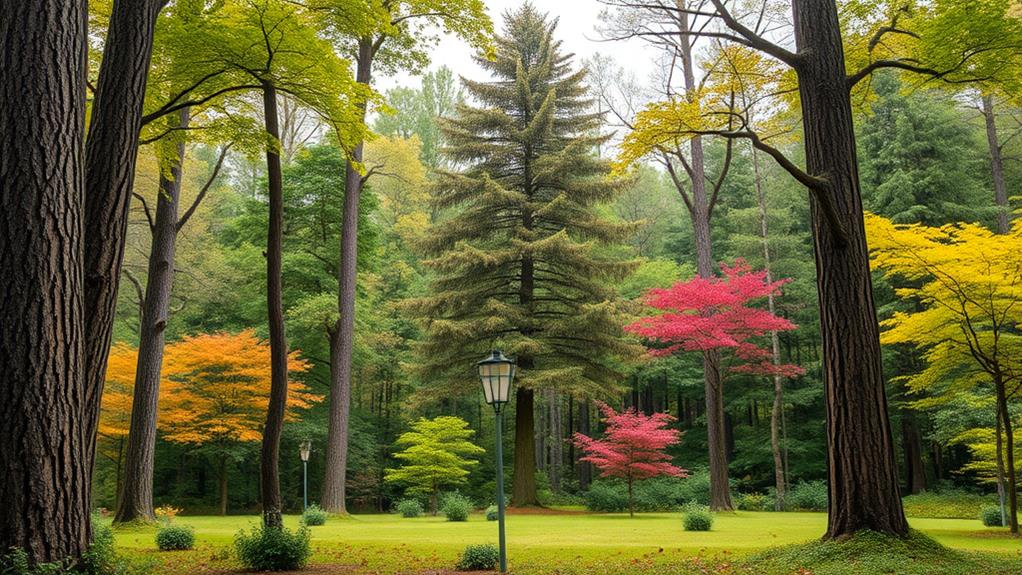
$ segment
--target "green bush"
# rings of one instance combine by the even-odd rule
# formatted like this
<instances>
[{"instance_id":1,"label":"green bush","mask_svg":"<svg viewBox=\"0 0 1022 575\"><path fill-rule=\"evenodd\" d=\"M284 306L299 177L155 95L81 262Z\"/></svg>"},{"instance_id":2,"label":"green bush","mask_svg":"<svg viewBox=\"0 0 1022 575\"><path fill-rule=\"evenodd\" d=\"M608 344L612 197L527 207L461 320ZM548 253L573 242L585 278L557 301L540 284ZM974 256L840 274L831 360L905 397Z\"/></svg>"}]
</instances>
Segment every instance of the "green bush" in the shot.
<instances>
[{"instance_id":1,"label":"green bush","mask_svg":"<svg viewBox=\"0 0 1022 575\"><path fill-rule=\"evenodd\" d=\"M268 528L254 526L250 532L240 531L235 538L235 547L239 561L247 569L255 571L273 571L296 570L305 566L310 554L310 537L308 529L303 526L293 532L285 528Z\"/></svg>"},{"instance_id":2,"label":"green bush","mask_svg":"<svg viewBox=\"0 0 1022 575\"><path fill-rule=\"evenodd\" d=\"M490 505L486 510L485 514L487 521L495 521L499 519L499 511L497 505Z\"/></svg>"},{"instance_id":3,"label":"green bush","mask_svg":"<svg viewBox=\"0 0 1022 575\"><path fill-rule=\"evenodd\" d=\"M698 504L687 504L683 511L683 525L685 531L710 531L714 522L714 518L708 507Z\"/></svg>"},{"instance_id":4,"label":"green bush","mask_svg":"<svg viewBox=\"0 0 1022 575\"><path fill-rule=\"evenodd\" d=\"M157 531L155 539L158 548L163 551L191 550L194 546L194 542L195 538L193 529L190 527L171 524L167 524L160 527Z\"/></svg>"},{"instance_id":5,"label":"green bush","mask_svg":"<svg viewBox=\"0 0 1022 575\"><path fill-rule=\"evenodd\" d=\"M441 507L441 511L449 521L454 521L458 522L467 521L469 514L473 507L472 503L468 498L457 493L452 493L444 497Z\"/></svg>"},{"instance_id":6,"label":"green bush","mask_svg":"<svg viewBox=\"0 0 1022 575\"><path fill-rule=\"evenodd\" d=\"M491 544L482 544L480 545L470 545L465 548L457 565L458 571L491 571L497 568L499 560L499 551L497 547Z\"/></svg>"},{"instance_id":7,"label":"green bush","mask_svg":"<svg viewBox=\"0 0 1022 575\"><path fill-rule=\"evenodd\" d=\"M817 511L826 511L828 507L828 490L826 482L821 480L816 481L800 482L795 485L786 493L785 500L786 506L792 510Z\"/></svg>"},{"instance_id":8,"label":"green bush","mask_svg":"<svg viewBox=\"0 0 1022 575\"><path fill-rule=\"evenodd\" d=\"M423 506L418 500L412 499L404 499L399 501L395 507L396 511L404 518L410 518L419 517L423 512Z\"/></svg>"},{"instance_id":9,"label":"green bush","mask_svg":"<svg viewBox=\"0 0 1022 575\"><path fill-rule=\"evenodd\" d=\"M991 527L1003 527L1001 507L994 505L991 506L986 506L981 509L979 516L984 526Z\"/></svg>"},{"instance_id":10,"label":"green bush","mask_svg":"<svg viewBox=\"0 0 1022 575\"><path fill-rule=\"evenodd\" d=\"M769 494L757 493L737 493L735 500L736 504L739 510L750 511L773 511L775 508L775 498Z\"/></svg>"},{"instance_id":11,"label":"green bush","mask_svg":"<svg viewBox=\"0 0 1022 575\"><path fill-rule=\"evenodd\" d=\"M973 519L979 516L981 511L985 506L990 504L989 496L957 489L944 489L939 491L924 492L907 496L902 499L905 514L912 517L931 518L967 519Z\"/></svg>"},{"instance_id":12,"label":"green bush","mask_svg":"<svg viewBox=\"0 0 1022 575\"><path fill-rule=\"evenodd\" d=\"M618 482L614 481L598 481L591 484L590 488L584 495L585 506L589 511L600 512L616 512L623 511L628 509L628 501L626 488Z\"/></svg>"},{"instance_id":13,"label":"green bush","mask_svg":"<svg viewBox=\"0 0 1022 575\"><path fill-rule=\"evenodd\" d=\"M306 508L302 515L302 522L307 526L319 526L324 525L327 519L327 512L314 503Z\"/></svg>"}]
</instances>

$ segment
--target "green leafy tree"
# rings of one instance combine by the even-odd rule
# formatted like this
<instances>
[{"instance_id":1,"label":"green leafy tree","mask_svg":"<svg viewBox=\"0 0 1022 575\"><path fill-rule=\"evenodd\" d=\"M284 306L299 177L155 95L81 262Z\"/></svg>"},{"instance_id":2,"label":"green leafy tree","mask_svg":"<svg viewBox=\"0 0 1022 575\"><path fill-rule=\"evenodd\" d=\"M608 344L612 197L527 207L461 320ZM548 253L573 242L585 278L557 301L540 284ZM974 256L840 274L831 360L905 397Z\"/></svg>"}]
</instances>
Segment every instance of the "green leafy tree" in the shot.
<instances>
[{"instance_id":1,"label":"green leafy tree","mask_svg":"<svg viewBox=\"0 0 1022 575\"><path fill-rule=\"evenodd\" d=\"M599 214L596 206L612 201L629 182L607 178L611 167L592 153L605 138L594 134L603 116L589 112L592 102L586 98L585 71L575 70L553 35L556 26L529 4L509 16L494 60L477 60L497 78L492 82L466 81L466 89L481 107L460 106L458 116L447 124L448 154L452 162L468 166L461 172L440 172L436 192L437 207L447 211L422 243L436 276L430 296L413 301L411 306L424 321L427 335L420 349L422 375L447 383L430 388L435 394L476 388L466 368L494 343L517 356L519 371L516 405L513 504L538 505L535 475L534 433L534 389L555 388L584 396L603 394L621 377L615 357L629 355L636 348L623 339L614 285L628 274L633 265L609 255L604 247L625 241L635 226L607 221Z\"/></svg>"},{"instance_id":2,"label":"green leafy tree","mask_svg":"<svg viewBox=\"0 0 1022 575\"><path fill-rule=\"evenodd\" d=\"M395 444L406 448L393 456L404 463L400 468L386 469L385 478L386 482L406 484L408 494L429 495L431 512L436 515L440 490L464 484L471 468L479 463L470 456L482 454L485 450L469 441L474 434L464 419L452 416L441 416L433 419L421 418L412 425L412 430L401 435Z\"/></svg>"}]
</instances>

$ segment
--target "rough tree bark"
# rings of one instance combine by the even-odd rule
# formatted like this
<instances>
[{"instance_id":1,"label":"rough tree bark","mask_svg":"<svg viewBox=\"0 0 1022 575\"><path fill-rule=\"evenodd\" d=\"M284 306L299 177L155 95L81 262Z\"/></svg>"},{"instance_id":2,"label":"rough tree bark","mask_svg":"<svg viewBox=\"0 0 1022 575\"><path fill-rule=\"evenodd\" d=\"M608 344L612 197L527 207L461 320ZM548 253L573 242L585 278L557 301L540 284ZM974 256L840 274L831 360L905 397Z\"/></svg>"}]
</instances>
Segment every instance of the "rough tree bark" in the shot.
<instances>
[{"instance_id":1,"label":"rough tree bark","mask_svg":"<svg viewBox=\"0 0 1022 575\"><path fill-rule=\"evenodd\" d=\"M88 443L87 464L91 470L102 394L115 314L130 202L134 179L136 157L156 20L167 0L118 0L114 2L92 105L85 154L86 177L84 199L85 217L84 221L85 337L86 369L85 378L86 439Z\"/></svg>"},{"instance_id":2,"label":"rough tree bark","mask_svg":"<svg viewBox=\"0 0 1022 575\"><path fill-rule=\"evenodd\" d=\"M995 202L998 209L997 214L997 223L998 233L1005 234L1010 231L1011 208L1008 201L1006 181L1005 181L1003 157L997 131L995 110L992 95L983 95L981 111L984 117L986 133L991 162L992 177L995 195Z\"/></svg>"},{"instance_id":3,"label":"rough tree bark","mask_svg":"<svg viewBox=\"0 0 1022 575\"><path fill-rule=\"evenodd\" d=\"M359 204L364 180L354 164L363 161L363 145L360 141L354 148L345 169L345 188L340 245L338 303L339 317L330 335L331 387L325 473L321 505L328 512L346 514L346 483L350 409L357 271L357 248ZM370 39L361 39L358 48L356 81L367 86L371 84L373 60L376 51ZM366 108L364 103L361 108L361 121L365 120Z\"/></svg>"},{"instance_id":4,"label":"rough tree bark","mask_svg":"<svg viewBox=\"0 0 1022 575\"><path fill-rule=\"evenodd\" d=\"M84 320L82 262L82 196L84 185L83 141L85 114L87 11L85 1L43 0L32 2L0 0L0 143L0 341L0 448L0 549L23 548L33 563L79 558L89 542L89 441L84 431Z\"/></svg>"},{"instance_id":5,"label":"rough tree bark","mask_svg":"<svg viewBox=\"0 0 1022 575\"><path fill-rule=\"evenodd\" d=\"M793 0L793 10L798 54L795 62L803 114L806 161L809 175L825 180L811 196L812 229L815 246L827 413L829 508L827 538L843 538L865 529L896 535L907 535L908 527L901 504L897 468L889 418L864 226L852 115L837 6L833 0Z\"/></svg>"},{"instance_id":6,"label":"rough tree bark","mask_svg":"<svg viewBox=\"0 0 1022 575\"><path fill-rule=\"evenodd\" d=\"M516 507L534 506L539 505L537 487L535 479L536 466L535 461L536 456L534 438L535 418L534 391L528 388L518 387L516 391L515 410L515 425L512 494L512 505ZM523 369L532 368L531 360L519 357L518 366Z\"/></svg>"},{"instance_id":7,"label":"rough tree bark","mask_svg":"<svg viewBox=\"0 0 1022 575\"><path fill-rule=\"evenodd\" d=\"M288 389L288 347L285 330L282 297L282 265L283 197L281 159L276 145L279 141L278 109L276 88L271 80L262 80L265 130L273 143L266 149L269 216L266 257L267 263L267 308L270 338L271 372L271 389L261 448L261 478L260 487L264 526L271 528L282 528L282 507L279 480L279 448L286 408Z\"/></svg>"},{"instance_id":8,"label":"rough tree bark","mask_svg":"<svg viewBox=\"0 0 1022 575\"><path fill-rule=\"evenodd\" d=\"M138 357L127 446L124 488L120 497L114 521L120 523L138 520L154 521L152 496L154 455L159 392L164 345L164 337L173 278L173 270L185 144L182 139L177 145L175 157L169 159L168 174L161 172L154 219L151 224L152 240L149 258L147 280L140 326ZM187 128L190 118L189 108L180 111L178 127Z\"/></svg>"}]
</instances>

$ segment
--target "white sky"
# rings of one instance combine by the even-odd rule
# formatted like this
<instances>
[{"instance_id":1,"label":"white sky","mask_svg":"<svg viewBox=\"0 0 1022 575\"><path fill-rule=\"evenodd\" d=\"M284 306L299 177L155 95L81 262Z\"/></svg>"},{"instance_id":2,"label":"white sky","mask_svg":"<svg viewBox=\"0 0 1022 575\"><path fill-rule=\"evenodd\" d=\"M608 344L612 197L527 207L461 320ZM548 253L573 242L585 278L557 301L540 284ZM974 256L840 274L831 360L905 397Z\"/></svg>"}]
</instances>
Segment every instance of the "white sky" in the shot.
<instances>
[{"instance_id":1,"label":"white sky","mask_svg":"<svg viewBox=\"0 0 1022 575\"><path fill-rule=\"evenodd\" d=\"M596 53L612 56L617 61L641 80L647 79L655 69L655 52L638 40L606 42L599 41L600 35L596 29L603 6L598 0L533 0L533 5L540 10L548 13L551 18L560 18L555 37L562 41L564 49L576 55L576 65L581 65L582 61ZM445 64L457 74L475 80L486 80L488 75L472 60L472 52L468 45L453 36L441 41L432 54L431 70ZM503 29L503 15L505 11L519 7L525 0L486 0L487 8L498 33ZM393 77L379 77L377 86L383 91L396 86L418 86L421 82L419 76L403 73Z\"/></svg>"}]
</instances>

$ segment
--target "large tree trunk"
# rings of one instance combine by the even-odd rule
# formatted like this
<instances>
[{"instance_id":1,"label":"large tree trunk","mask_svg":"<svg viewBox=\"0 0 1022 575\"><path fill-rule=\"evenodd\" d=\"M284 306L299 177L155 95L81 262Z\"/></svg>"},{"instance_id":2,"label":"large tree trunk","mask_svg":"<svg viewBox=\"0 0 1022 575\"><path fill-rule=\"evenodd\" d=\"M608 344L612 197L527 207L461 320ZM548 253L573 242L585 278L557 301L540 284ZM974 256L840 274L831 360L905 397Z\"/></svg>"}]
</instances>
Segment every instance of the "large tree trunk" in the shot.
<instances>
[{"instance_id":1,"label":"large tree trunk","mask_svg":"<svg viewBox=\"0 0 1022 575\"><path fill-rule=\"evenodd\" d=\"M152 496L154 455L157 428L158 404L164 346L164 339L173 279L179 206L185 145L183 140L176 145L176 156L169 160L169 175L164 175L162 168L153 227L146 288L140 325L139 348L127 449L124 490L115 515L115 522L122 523L137 520L154 521ZM179 128L187 128L191 116L186 108L180 112Z\"/></svg>"},{"instance_id":2,"label":"large tree trunk","mask_svg":"<svg viewBox=\"0 0 1022 575\"><path fill-rule=\"evenodd\" d=\"M84 320L82 262L82 194L84 181L83 142L85 107L87 12L85 2L0 0L0 141L0 341L0 485L0 554L11 548L25 549L32 563L79 558L89 542L89 440L84 431Z\"/></svg>"},{"instance_id":3,"label":"large tree trunk","mask_svg":"<svg viewBox=\"0 0 1022 575\"><path fill-rule=\"evenodd\" d=\"M279 480L279 448L286 408L288 389L288 347L285 330L282 297L282 263L283 199L281 161L276 144L279 140L278 114L276 90L272 82L263 80L264 119L266 131L272 142L266 150L269 209L269 218L266 256L267 262L267 307L271 353L271 389L261 448L261 479L260 486L264 525L269 528L282 528L282 507Z\"/></svg>"},{"instance_id":4,"label":"large tree trunk","mask_svg":"<svg viewBox=\"0 0 1022 575\"><path fill-rule=\"evenodd\" d=\"M535 463L534 422L534 391L528 388L518 387L516 391L515 410L515 425L512 494L512 505L516 507L534 506L539 505L538 494L535 478L536 467ZM525 363L530 363L519 358L519 367L525 368Z\"/></svg>"},{"instance_id":5,"label":"large tree trunk","mask_svg":"<svg viewBox=\"0 0 1022 575\"><path fill-rule=\"evenodd\" d=\"M816 195L811 198L812 227L815 246L827 413L829 508L828 538L844 538L864 529L904 536L909 530L901 505L898 475L889 419L865 234L851 109L836 2L832 0L797 0L793 2L799 59L796 69L799 79L808 172L829 182L825 191L820 191L831 204L833 218L844 230L836 230Z\"/></svg>"},{"instance_id":6,"label":"large tree trunk","mask_svg":"<svg viewBox=\"0 0 1022 575\"><path fill-rule=\"evenodd\" d=\"M91 471L103 387L114 321L131 195L133 188L139 133L153 42L155 22L166 0L116 0L113 6L93 101L85 152L86 174L84 201L85 351L86 355L85 392L86 426L84 432L88 443L87 464Z\"/></svg>"},{"instance_id":7,"label":"large tree trunk","mask_svg":"<svg viewBox=\"0 0 1022 575\"><path fill-rule=\"evenodd\" d=\"M1010 231L1011 210L1008 199L1001 145L998 138L993 99L989 94L982 97L982 111L985 121L986 134L991 162L992 178L995 195L995 201L997 208L997 223L998 233L1005 234Z\"/></svg>"},{"instance_id":8,"label":"large tree trunk","mask_svg":"<svg viewBox=\"0 0 1022 575\"><path fill-rule=\"evenodd\" d=\"M1012 534L1019 535L1017 489L1017 477L1014 456L1014 446L1013 427L1010 417L1004 380L1000 374L995 374L995 387L998 412L1004 434L1006 486L1008 499L1008 523Z\"/></svg>"},{"instance_id":9,"label":"large tree trunk","mask_svg":"<svg viewBox=\"0 0 1022 575\"><path fill-rule=\"evenodd\" d=\"M361 162L363 157L363 145L360 141L351 152L352 159L347 161L340 247L338 304L339 316L331 337L331 387L325 475L321 502L324 509L332 513L346 514L346 484L352 369L357 272L357 250L359 206L363 180L354 163ZM356 81L366 86L370 85L374 52L371 40L363 39L359 42ZM365 121L366 109L364 103L361 108L361 121Z\"/></svg>"}]
</instances>

